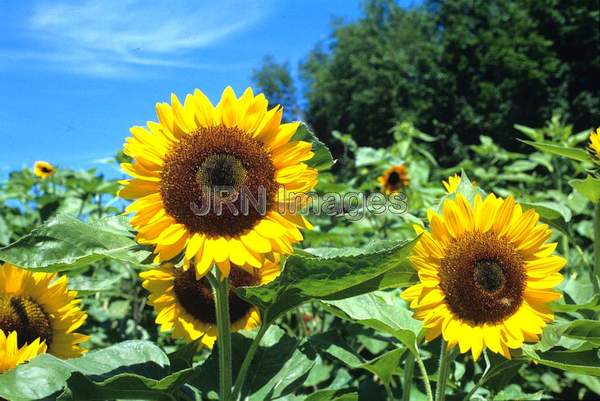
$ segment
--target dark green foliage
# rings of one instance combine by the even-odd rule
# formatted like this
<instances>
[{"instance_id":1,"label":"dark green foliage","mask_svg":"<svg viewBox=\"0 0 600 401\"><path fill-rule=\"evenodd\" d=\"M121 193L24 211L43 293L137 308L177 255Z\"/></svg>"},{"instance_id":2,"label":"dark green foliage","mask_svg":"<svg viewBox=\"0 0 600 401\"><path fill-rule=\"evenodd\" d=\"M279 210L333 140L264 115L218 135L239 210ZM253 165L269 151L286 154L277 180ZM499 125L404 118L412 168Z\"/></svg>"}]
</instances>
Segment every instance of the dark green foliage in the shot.
<instances>
[{"instance_id":1,"label":"dark green foliage","mask_svg":"<svg viewBox=\"0 0 600 401\"><path fill-rule=\"evenodd\" d=\"M278 63L272 56L268 55L264 57L261 67L253 70L251 79L257 91L264 93L271 105L281 104L284 108L284 121L297 120L299 112L296 89L290 70L290 63Z\"/></svg>"}]
</instances>

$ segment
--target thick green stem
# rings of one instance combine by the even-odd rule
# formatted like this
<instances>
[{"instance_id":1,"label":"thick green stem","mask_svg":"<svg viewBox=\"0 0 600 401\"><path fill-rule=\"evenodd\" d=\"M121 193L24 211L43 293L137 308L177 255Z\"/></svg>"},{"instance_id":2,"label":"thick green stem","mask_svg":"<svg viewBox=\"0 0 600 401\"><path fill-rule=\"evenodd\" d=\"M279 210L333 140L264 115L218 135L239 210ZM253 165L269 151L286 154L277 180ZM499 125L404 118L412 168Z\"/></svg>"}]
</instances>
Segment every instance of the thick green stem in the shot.
<instances>
[{"instance_id":1,"label":"thick green stem","mask_svg":"<svg viewBox=\"0 0 600 401\"><path fill-rule=\"evenodd\" d=\"M232 366L231 343L230 318L228 296L229 289L228 278L223 276L217 271L217 277L211 276L210 280L214 291L217 322L217 341L219 360L219 373L220 401L230 401L232 388Z\"/></svg>"},{"instance_id":2,"label":"thick green stem","mask_svg":"<svg viewBox=\"0 0 600 401\"><path fill-rule=\"evenodd\" d=\"M395 399L392 391L389 384L388 383L384 383L384 387L389 401L395 401Z\"/></svg>"},{"instance_id":3,"label":"thick green stem","mask_svg":"<svg viewBox=\"0 0 600 401\"><path fill-rule=\"evenodd\" d=\"M433 401L433 395L431 385L430 383L428 374L423 362L418 353L415 356L415 360L422 376L423 378L425 388L428 401Z\"/></svg>"},{"instance_id":4,"label":"thick green stem","mask_svg":"<svg viewBox=\"0 0 600 401\"><path fill-rule=\"evenodd\" d=\"M402 401L410 401L410 392L411 390L413 377L414 375L415 359L411 352L407 356L404 369L402 395Z\"/></svg>"},{"instance_id":5,"label":"thick green stem","mask_svg":"<svg viewBox=\"0 0 600 401\"><path fill-rule=\"evenodd\" d=\"M450 370L449 368L453 358L450 358L449 352L447 348L447 344L442 338L442 343L441 347L439 368L438 375L438 380L436 390L436 401L444 401L445 397L446 389L446 385Z\"/></svg>"},{"instance_id":6,"label":"thick green stem","mask_svg":"<svg viewBox=\"0 0 600 401\"><path fill-rule=\"evenodd\" d=\"M600 202L595 203L594 221L594 264L593 275L592 279L594 288L596 293L600 293Z\"/></svg>"},{"instance_id":7,"label":"thick green stem","mask_svg":"<svg viewBox=\"0 0 600 401\"><path fill-rule=\"evenodd\" d=\"M262 324L248 351L247 352L237 377L235 383L231 399L233 401L237 400L241 392L247 373L255 354L259 347L261 340L267 331L271 324L271 321Z\"/></svg>"}]
</instances>

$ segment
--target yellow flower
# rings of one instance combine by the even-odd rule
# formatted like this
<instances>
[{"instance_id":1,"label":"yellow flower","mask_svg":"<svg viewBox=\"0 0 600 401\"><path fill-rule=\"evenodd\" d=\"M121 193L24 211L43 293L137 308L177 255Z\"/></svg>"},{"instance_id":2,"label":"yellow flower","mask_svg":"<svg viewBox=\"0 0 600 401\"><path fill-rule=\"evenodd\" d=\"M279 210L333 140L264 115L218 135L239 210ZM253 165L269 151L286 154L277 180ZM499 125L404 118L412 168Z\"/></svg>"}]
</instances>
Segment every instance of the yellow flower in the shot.
<instances>
[{"instance_id":1,"label":"yellow flower","mask_svg":"<svg viewBox=\"0 0 600 401\"><path fill-rule=\"evenodd\" d=\"M600 158L600 127L598 128L597 128L595 132L593 130L590 134L590 140L589 149L594 153L596 157Z\"/></svg>"},{"instance_id":2,"label":"yellow flower","mask_svg":"<svg viewBox=\"0 0 600 401\"><path fill-rule=\"evenodd\" d=\"M12 332L16 332L17 344L21 348L28 344L35 347L41 347L40 343L44 342L48 352L60 358L70 358L79 356L85 351L78 345L88 340L87 336L75 332L85 321L87 316L80 308L80 303L76 298L77 292L67 290L67 278L48 273L33 273L6 263L0 266L0 329L11 338Z\"/></svg>"},{"instance_id":3,"label":"yellow flower","mask_svg":"<svg viewBox=\"0 0 600 401\"><path fill-rule=\"evenodd\" d=\"M450 347L458 345L462 353L470 351L476 360L485 347L510 359L510 349L520 348L524 342L536 342L544 326L553 319L553 314L547 303L560 298L560 293L552 289L564 279L559 272L566 260L553 254L557 243L546 243L552 233L546 224L539 224L539 215L532 209L523 212L521 206L511 197L503 199L490 194L484 200L477 194L472 205L460 192L453 201L449 199L444 202L441 216L429 209L428 214L431 232L416 228L421 235L410 258L418 273L420 282L404 291L401 296L415 309L415 317L423 321L428 342L442 334Z\"/></svg>"},{"instance_id":4,"label":"yellow flower","mask_svg":"<svg viewBox=\"0 0 600 401\"><path fill-rule=\"evenodd\" d=\"M34 340L31 344L25 344L20 346L17 337L17 332L13 331L8 335L5 334L3 330L0 329L0 373L1 373L14 368L18 365L28 361L32 359L39 354L45 353L47 348L46 344L38 338Z\"/></svg>"},{"instance_id":5,"label":"yellow flower","mask_svg":"<svg viewBox=\"0 0 600 401\"><path fill-rule=\"evenodd\" d=\"M126 210L135 214L131 222L138 231L137 239L140 243L154 245L156 263L168 262L181 254L184 267L195 265L198 277L203 276L215 263L225 277L229 274L231 264L251 268L261 268L266 257L274 253L287 254L292 253L292 244L302 240L301 228L311 228L310 223L290 205L303 198L316 185L317 171L304 163L314 156L309 142L292 140L299 126L298 122L281 124L282 108L278 106L268 110L268 103L263 94L255 95L249 87L238 100L232 88L226 87L217 106L213 106L205 95L198 90L187 96L183 106L174 94L170 104L160 103L156 106L159 123L149 122L147 128L133 127L123 151L134 159L133 163L123 163L122 168L134 178L122 182L126 187L119 192L122 197L135 200ZM241 205L244 191L247 199L257 199L265 208ZM231 189L226 195L211 191L222 187Z\"/></svg>"},{"instance_id":6,"label":"yellow flower","mask_svg":"<svg viewBox=\"0 0 600 401\"><path fill-rule=\"evenodd\" d=\"M45 161L36 161L34 165L34 175L41 178L46 178L54 174L55 170L55 167L51 164Z\"/></svg>"},{"instance_id":7,"label":"yellow flower","mask_svg":"<svg viewBox=\"0 0 600 401\"><path fill-rule=\"evenodd\" d=\"M397 165L391 167L387 170L378 179L382 192L388 195L399 192L399 191L408 187L410 182L407 168L403 165Z\"/></svg>"},{"instance_id":8,"label":"yellow flower","mask_svg":"<svg viewBox=\"0 0 600 401\"><path fill-rule=\"evenodd\" d=\"M461 178L458 174L454 174L453 176L449 176L447 180L443 180L442 183L448 193L452 193L456 192L460 184Z\"/></svg>"},{"instance_id":9,"label":"yellow flower","mask_svg":"<svg viewBox=\"0 0 600 401\"><path fill-rule=\"evenodd\" d=\"M213 347L217 334L215 306L213 291L206 276L198 279L192 269L185 270L166 263L159 268L146 271L139 274L143 281L143 287L150 291L149 304L153 306L157 314L156 323L160 325L161 331L166 332L171 331L172 338L181 338L187 342L191 342L201 338L201 343L209 347ZM277 262L267 261L262 268L248 271L241 268L232 269L229 279L231 287L250 286L265 284L276 278L280 271L279 258L276 257ZM230 288L229 297L231 331L256 328L260 323L260 316L258 310L252 305L241 299Z\"/></svg>"}]
</instances>

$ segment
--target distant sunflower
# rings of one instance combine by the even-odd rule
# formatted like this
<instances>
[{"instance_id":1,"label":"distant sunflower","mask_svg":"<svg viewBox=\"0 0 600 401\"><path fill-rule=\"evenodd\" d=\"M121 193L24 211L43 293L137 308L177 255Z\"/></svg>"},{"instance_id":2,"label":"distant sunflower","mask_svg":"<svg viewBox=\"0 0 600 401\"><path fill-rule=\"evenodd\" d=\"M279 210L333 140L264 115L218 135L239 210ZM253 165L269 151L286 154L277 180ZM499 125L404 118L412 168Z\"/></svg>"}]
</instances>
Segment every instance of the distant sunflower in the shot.
<instances>
[{"instance_id":1,"label":"distant sunflower","mask_svg":"<svg viewBox=\"0 0 600 401\"><path fill-rule=\"evenodd\" d=\"M409 185L410 181L407 168L403 165L397 165L391 167L387 170L378 179L382 192L388 195L398 192L403 189L406 189Z\"/></svg>"},{"instance_id":2,"label":"distant sunflower","mask_svg":"<svg viewBox=\"0 0 600 401\"><path fill-rule=\"evenodd\" d=\"M160 325L162 332L172 331L172 338L182 338L187 342L191 342L201 338L201 343L209 347L213 347L217 334L217 324L213 291L207 278L203 277L198 280L192 269L186 270L174 267L171 263L166 263L159 268L146 271L139 274L143 281L143 287L150 291L149 304L153 306L157 314L156 323ZM260 324L260 316L258 310L252 305L238 297L233 290L229 289L229 299L231 330L236 331L255 328ZM269 283L280 273L279 262L275 263L267 261L264 267L247 271L241 268L232 269L229 278L230 287L253 286Z\"/></svg>"},{"instance_id":3,"label":"distant sunflower","mask_svg":"<svg viewBox=\"0 0 600 401\"><path fill-rule=\"evenodd\" d=\"M598 128L597 128L595 132L593 131L591 132L589 140L590 140L589 148L592 153L594 154L595 158L600 159L600 127Z\"/></svg>"},{"instance_id":4,"label":"distant sunflower","mask_svg":"<svg viewBox=\"0 0 600 401\"><path fill-rule=\"evenodd\" d=\"M41 346L35 341L39 339L46 344L48 353L52 354L60 358L70 358L80 356L84 351L78 344L87 341L88 337L74 332L85 322L87 316L80 308L80 303L76 298L77 292L67 290L67 279L64 275L58 279L56 274L44 273L33 273L6 263L0 266L0 329L5 335L13 332L17 332L17 344L20 349L27 344Z\"/></svg>"},{"instance_id":5,"label":"distant sunflower","mask_svg":"<svg viewBox=\"0 0 600 401\"><path fill-rule=\"evenodd\" d=\"M133 163L123 163L122 168L134 178L122 182L126 187L119 192L122 197L136 200L127 208L127 212L135 213L131 223L138 232L137 239L140 243L155 245L156 263L171 261L181 254L184 266L195 265L198 277L203 276L215 263L225 276L229 274L231 264L259 268L272 253L287 254L292 253L292 244L302 240L301 228L310 228L310 222L285 205L294 204L316 185L317 170L304 163L313 157L312 146L309 142L291 140L299 126L298 122L281 124L282 108L278 106L268 110L268 103L263 94L255 95L249 87L238 100L232 88L226 87L216 108L199 89L187 97L183 106L173 93L170 104L160 102L156 107L159 123L149 122L147 128L133 127L124 147L124 152L134 159ZM235 207L233 211L226 205L220 210L203 211L203 200L213 188L229 187L234 191L219 199L230 201ZM265 199L264 209L251 207L244 209L238 196L242 190L255 199Z\"/></svg>"},{"instance_id":6,"label":"distant sunflower","mask_svg":"<svg viewBox=\"0 0 600 401\"><path fill-rule=\"evenodd\" d=\"M447 180L443 180L442 183L448 193L455 193L457 190L459 186L461 181L461 177L457 174L453 174L455 175L449 176Z\"/></svg>"},{"instance_id":7,"label":"distant sunflower","mask_svg":"<svg viewBox=\"0 0 600 401\"><path fill-rule=\"evenodd\" d=\"M36 161L34 165L34 175L41 178L46 178L54 174L55 172L55 167L51 164L45 161Z\"/></svg>"},{"instance_id":8,"label":"distant sunflower","mask_svg":"<svg viewBox=\"0 0 600 401\"><path fill-rule=\"evenodd\" d=\"M13 331L6 335L3 330L0 329L0 373L1 373L14 368L18 365L28 361L40 354L45 353L47 349L47 345L37 337L31 344L25 344L19 347L19 342L17 336L17 332Z\"/></svg>"},{"instance_id":9,"label":"distant sunflower","mask_svg":"<svg viewBox=\"0 0 600 401\"><path fill-rule=\"evenodd\" d=\"M479 357L484 346L510 359L510 349L520 348L524 342L536 342L544 326L553 319L553 314L547 303L560 298L560 293L552 289L564 279L559 272L566 260L553 254L557 243L545 243L552 233L546 224L538 224L539 216L533 208L523 212L521 206L515 203L513 198L501 199L490 193L484 200L477 194L472 206L462 194L457 194L456 200L445 200L441 215L428 211L431 233L418 228L421 235L410 259L418 272L420 282L404 291L402 295L416 311L415 317L423 321L427 340L432 340L441 334L450 347L457 345L463 353L470 349L475 360Z\"/></svg>"}]
</instances>

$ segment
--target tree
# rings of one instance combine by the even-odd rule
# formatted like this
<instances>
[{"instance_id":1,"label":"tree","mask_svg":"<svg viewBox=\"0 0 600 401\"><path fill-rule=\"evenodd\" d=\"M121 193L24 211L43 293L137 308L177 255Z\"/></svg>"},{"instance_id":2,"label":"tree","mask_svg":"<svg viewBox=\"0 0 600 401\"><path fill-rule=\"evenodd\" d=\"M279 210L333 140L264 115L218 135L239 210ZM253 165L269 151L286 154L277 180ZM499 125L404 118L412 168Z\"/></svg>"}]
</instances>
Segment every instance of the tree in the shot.
<instances>
[{"instance_id":1,"label":"tree","mask_svg":"<svg viewBox=\"0 0 600 401\"><path fill-rule=\"evenodd\" d=\"M300 112L298 107L296 89L290 70L289 63L277 63L272 56L268 55L263 58L261 67L252 71L251 79L256 88L265 94L265 95L273 105L278 104L284 106L284 119L289 121L298 119Z\"/></svg>"}]
</instances>

